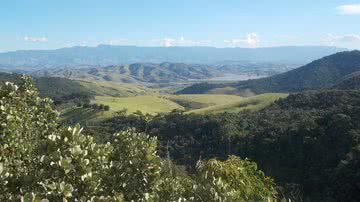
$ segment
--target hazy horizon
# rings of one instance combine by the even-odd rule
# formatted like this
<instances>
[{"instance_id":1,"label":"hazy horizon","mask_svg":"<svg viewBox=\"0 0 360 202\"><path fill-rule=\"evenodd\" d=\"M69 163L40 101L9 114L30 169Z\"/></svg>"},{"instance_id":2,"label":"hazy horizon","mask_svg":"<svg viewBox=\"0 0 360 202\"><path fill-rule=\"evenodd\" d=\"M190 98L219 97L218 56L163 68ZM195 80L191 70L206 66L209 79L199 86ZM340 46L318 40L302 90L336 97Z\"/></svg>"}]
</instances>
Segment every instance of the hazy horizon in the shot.
<instances>
[{"instance_id":1,"label":"hazy horizon","mask_svg":"<svg viewBox=\"0 0 360 202\"><path fill-rule=\"evenodd\" d=\"M22 49L7 51L0 51L0 53L14 52L19 51L51 51L63 49L80 48L94 48L103 46L114 47L127 47L148 48L204 48L225 49L260 49L281 48L291 48L295 47L296 48L307 47L311 48L312 47L325 47L330 48L343 49L348 51L355 50L360 50L360 49L353 48L355 49L333 46L319 45L295 45L273 46L253 47L226 47L206 46L172 46L168 47L160 46L155 46L127 45L117 45L101 44L97 44L99 45L90 46L80 45L72 46L66 47L68 46L56 48L33 49Z\"/></svg>"}]
</instances>

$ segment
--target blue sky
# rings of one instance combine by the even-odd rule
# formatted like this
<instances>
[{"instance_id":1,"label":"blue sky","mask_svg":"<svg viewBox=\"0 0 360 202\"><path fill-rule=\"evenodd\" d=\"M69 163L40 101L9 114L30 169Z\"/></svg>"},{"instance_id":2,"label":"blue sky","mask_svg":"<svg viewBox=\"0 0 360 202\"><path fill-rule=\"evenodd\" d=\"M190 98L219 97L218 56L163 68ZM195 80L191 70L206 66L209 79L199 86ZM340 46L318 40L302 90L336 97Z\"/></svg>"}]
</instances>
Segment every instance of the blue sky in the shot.
<instances>
[{"instance_id":1,"label":"blue sky","mask_svg":"<svg viewBox=\"0 0 360 202\"><path fill-rule=\"evenodd\" d=\"M245 0L60 0L0 0L0 52L24 49L52 49L79 45L84 46L95 46L99 44L149 46L204 46L227 47L260 47L294 45L328 45L360 49L360 0Z\"/></svg>"}]
</instances>

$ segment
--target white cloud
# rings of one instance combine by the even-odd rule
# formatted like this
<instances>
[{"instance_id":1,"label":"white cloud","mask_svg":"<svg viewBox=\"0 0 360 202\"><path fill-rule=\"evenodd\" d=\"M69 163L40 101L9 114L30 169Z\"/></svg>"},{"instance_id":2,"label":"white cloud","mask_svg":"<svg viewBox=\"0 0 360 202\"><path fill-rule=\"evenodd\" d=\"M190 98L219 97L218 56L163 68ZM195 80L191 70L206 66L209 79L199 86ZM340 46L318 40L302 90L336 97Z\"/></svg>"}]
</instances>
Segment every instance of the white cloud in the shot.
<instances>
[{"instance_id":1,"label":"white cloud","mask_svg":"<svg viewBox=\"0 0 360 202\"><path fill-rule=\"evenodd\" d=\"M158 40L152 40L156 42L156 41L160 43L160 45L165 47L178 46L199 46L208 45L212 42L209 40L189 40L182 36L179 38L166 38Z\"/></svg>"},{"instance_id":2,"label":"white cloud","mask_svg":"<svg viewBox=\"0 0 360 202\"><path fill-rule=\"evenodd\" d=\"M348 34L340 35L328 34L324 39L325 42L334 43L340 42L343 43L347 43L360 42L360 35L358 34Z\"/></svg>"},{"instance_id":3,"label":"white cloud","mask_svg":"<svg viewBox=\"0 0 360 202\"><path fill-rule=\"evenodd\" d=\"M104 44L113 45L122 45L128 42L128 39L121 38L119 39L114 39L110 40Z\"/></svg>"},{"instance_id":4,"label":"white cloud","mask_svg":"<svg viewBox=\"0 0 360 202\"><path fill-rule=\"evenodd\" d=\"M36 37L26 36L22 39L25 41L32 42L48 42L48 38L46 37Z\"/></svg>"},{"instance_id":5,"label":"white cloud","mask_svg":"<svg viewBox=\"0 0 360 202\"><path fill-rule=\"evenodd\" d=\"M252 47L256 47L260 42L259 36L255 33L250 33L244 38L236 39L224 40L224 43L233 46L243 46L243 45Z\"/></svg>"},{"instance_id":6,"label":"white cloud","mask_svg":"<svg viewBox=\"0 0 360 202\"><path fill-rule=\"evenodd\" d=\"M174 45L176 41L176 39L170 38L165 38L161 40L160 39L160 43L162 46L169 47L170 47Z\"/></svg>"},{"instance_id":7,"label":"white cloud","mask_svg":"<svg viewBox=\"0 0 360 202\"><path fill-rule=\"evenodd\" d=\"M360 14L360 4L349 4L347 5L342 5L338 7L337 6L338 13L346 15L353 15Z\"/></svg>"},{"instance_id":8,"label":"white cloud","mask_svg":"<svg viewBox=\"0 0 360 202\"><path fill-rule=\"evenodd\" d=\"M326 44L324 45L329 45L334 46L347 48L354 49L359 49L360 47L360 34L344 34L340 35L332 34L328 34L327 36L322 39L322 41Z\"/></svg>"}]
</instances>

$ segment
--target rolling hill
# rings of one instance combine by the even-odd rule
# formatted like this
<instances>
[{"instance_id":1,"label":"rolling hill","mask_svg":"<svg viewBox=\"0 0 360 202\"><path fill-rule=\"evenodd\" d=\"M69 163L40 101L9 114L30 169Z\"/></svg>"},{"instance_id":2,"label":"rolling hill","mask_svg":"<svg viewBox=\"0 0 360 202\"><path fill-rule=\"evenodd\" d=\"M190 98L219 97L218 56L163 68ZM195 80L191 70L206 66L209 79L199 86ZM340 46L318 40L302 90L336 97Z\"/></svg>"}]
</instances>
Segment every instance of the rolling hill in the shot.
<instances>
[{"instance_id":1,"label":"rolling hill","mask_svg":"<svg viewBox=\"0 0 360 202\"><path fill-rule=\"evenodd\" d=\"M232 95L151 95L139 96L121 97L99 96L95 96L94 103L106 105L110 106L110 111L98 115L97 118L106 117L110 117L111 114L125 109L129 114L139 111L145 114L147 113L152 114L167 113L176 110L184 111L185 113L206 114L213 114L225 112L237 112L245 110L259 110L271 104L275 101L281 98L287 97L287 94L279 93L267 93L269 94L264 94L245 98L243 97Z\"/></svg>"},{"instance_id":2,"label":"rolling hill","mask_svg":"<svg viewBox=\"0 0 360 202\"><path fill-rule=\"evenodd\" d=\"M49 97L54 100L56 100L64 96L70 95L73 94L83 94L94 95L91 91L86 88L76 81L64 78L42 77L40 78L34 78L34 82L36 86L37 89L39 90L40 96L45 97ZM20 81L21 74L16 74L0 73L0 84L1 84L8 81L10 82L17 83Z\"/></svg>"},{"instance_id":3,"label":"rolling hill","mask_svg":"<svg viewBox=\"0 0 360 202\"><path fill-rule=\"evenodd\" d=\"M39 77L62 77L72 79L80 79L102 81L108 81L126 83L136 83L140 82L159 83L163 83L193 80L210 78L215 76L217 72L206 65L192 65L180 63L163 63L159 64L145 63L134 63L136 64L111 66L94 68L72 69L64 68L66 69L52 69L35 71L32 75Z\"/></svg>"},{"instance_id":4,"label":"rolling hill","mask_svg":"<svg viewBox=\"0 0 360 202\"><path fill-rule=\"evenodd\" d=\"M56 101L62 98L62 97L77 94L93 96L113 96L122 97L126 96L147 95L155 94L157 93L156 89L151 89L144 86L139 85L135 84L121 84L112 82L98 81L93 81L73 80L65 78L55 77L34 77L34 82L37 89L39 90L40 96L44 97L48 97ZM8 81L15 83L19 82L21 75L19 74L0 73L0 85L5 82Z\"/></svg>"},{"instance_id":5,"label":"rolling hill","mask_svg":"<svg viewBox=\"0 0 360 202\"><path fill-rule=\"evenodd\" d=\"M224 84L216 84L200 83L186 88L178 92L181 94L192 94L207 93L219 89L230 88L232 89L231 94L238 94L242 92L249 91L259 94L259 93L274 92L294 92L306 90L330 88L343 79L355 72L360 71L360 51L348 51L334 54L312 62L307 65L301 67L284 73L265 78L245 81L241 81L236 83Z\"/></svg>"}]
</instances>

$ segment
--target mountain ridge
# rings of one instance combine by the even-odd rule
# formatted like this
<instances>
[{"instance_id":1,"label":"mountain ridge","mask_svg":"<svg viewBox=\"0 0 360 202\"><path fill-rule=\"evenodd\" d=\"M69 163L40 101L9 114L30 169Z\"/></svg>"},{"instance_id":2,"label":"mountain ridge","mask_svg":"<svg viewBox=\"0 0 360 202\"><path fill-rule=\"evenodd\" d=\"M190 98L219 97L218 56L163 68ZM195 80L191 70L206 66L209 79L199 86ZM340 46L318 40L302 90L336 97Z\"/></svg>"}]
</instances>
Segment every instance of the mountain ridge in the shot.
<instances>
[{"instance_id":1,"label":"mountain ridge","mask_svg":"<svg viewBox=\"0 0 360 202\"><path fill-rule=\"evenodd\" d=\"M179 63L162 63L158 64L148 63L135 63L127 65L115 65L103 67L91 68L73 69L69 68L40 70L33 72L32 75L38 77L61 77L71 79L77 79L120 82L121 83L165 83L183 81L187 81L193 79L206 79L216 75L217 71L206 65L198 65Z\"/></svg>"},{"instance_id":2,"label":"mountain ridge","mask_svg":"<svg viewBox=\"0 0 360 202\"><path fill-rule=\"evenodd\" d=\"M164 62L177 63L186 63L211 64L220 62L233 61L273 62L280 63L292 63L303 64L324 56L345 50L340 48L323 46L291 46L277 47L255 48L226 48L204 47L149 47L127 46L120 46L100 45L95 47L74 47L51 50L25 50L0 53L0 69L11 69L22 68L25 70L37 70L41 69L68 66L71 68L78 67L91 67L138 63L160 63Z\"/></svg>"},{"instance_id":3,"label":"mountain ridge","mask_svg":"<svg viewBox=\"0 0 360 202\"><path fill-rule=\"evenodd\" d=\"M349 51L337 53L314 61L306 65L289 71L284 73L265 78L244 81L228 84L205 84L207 83L196 84L179 91L179 93L196 93L205 93L213 89L230 87L235 89L239 92L249 90L255 93L278 92L295 92L307 90L322 89L330 88L333 86L343 78L355 72L360 71L360 51L354 50L356 51Z\"/></svg>"}]
</instances>

